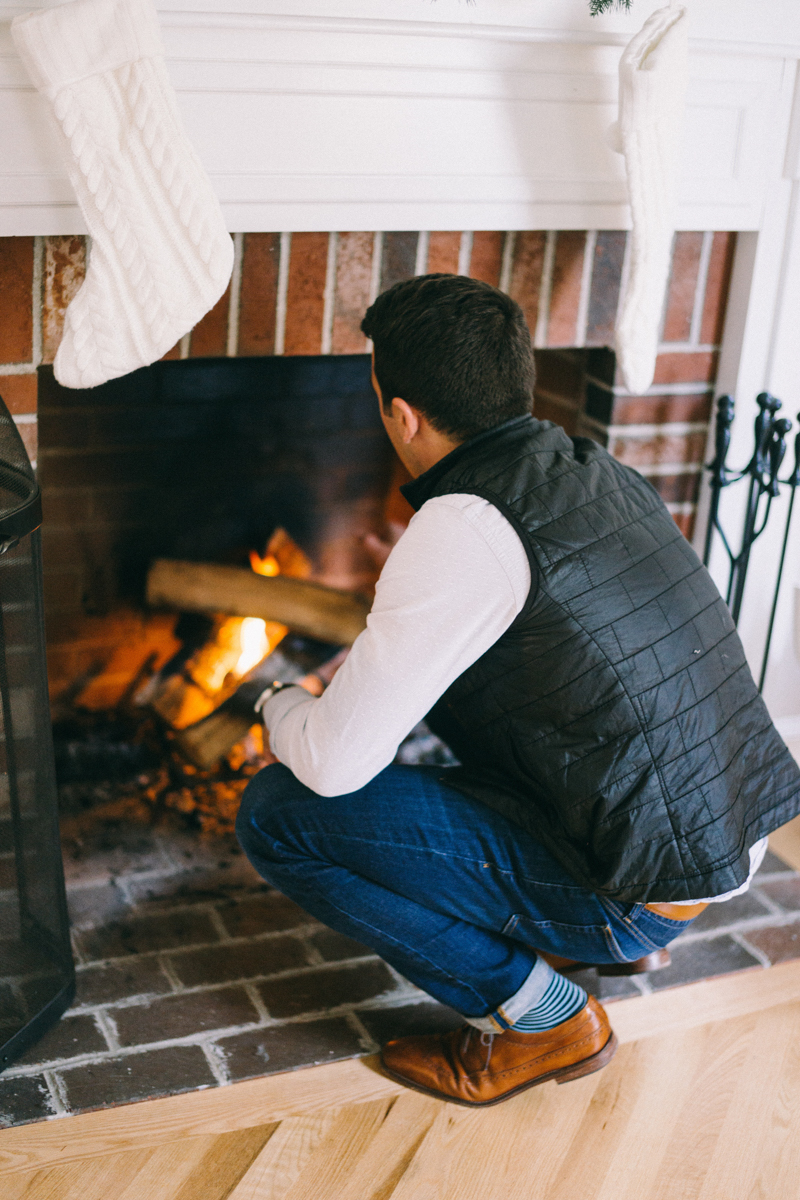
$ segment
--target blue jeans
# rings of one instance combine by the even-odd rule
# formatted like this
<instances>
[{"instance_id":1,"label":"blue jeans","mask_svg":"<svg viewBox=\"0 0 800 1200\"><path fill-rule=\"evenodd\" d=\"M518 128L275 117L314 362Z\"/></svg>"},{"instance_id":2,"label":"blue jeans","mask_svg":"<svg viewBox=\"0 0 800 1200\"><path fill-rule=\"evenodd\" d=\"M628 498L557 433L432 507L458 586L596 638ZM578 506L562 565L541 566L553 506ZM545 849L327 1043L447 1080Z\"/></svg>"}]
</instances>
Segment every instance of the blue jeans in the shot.
<instances>
[{"instance_id":1,"label":"blue jeans","mask_svg":"<svg viewBox=\"0 0 800 1200\"><path fill-rule=\"evenodd\" d=\"M237 822L237 836L258 874L325 924L371 947L418 987L472 1019L502 1014L501 1028L519 1018L539 993L536 949L595 964L631 961L667 944L689 924L660 917L640 904L620 903L596 894L576 883L540 843L501 815L446 785L447 768L391 765L357 792L332 798L321 797L300 783L284 765L272 764L256 775L245 790Z\"/></svg>"}]
</instances>

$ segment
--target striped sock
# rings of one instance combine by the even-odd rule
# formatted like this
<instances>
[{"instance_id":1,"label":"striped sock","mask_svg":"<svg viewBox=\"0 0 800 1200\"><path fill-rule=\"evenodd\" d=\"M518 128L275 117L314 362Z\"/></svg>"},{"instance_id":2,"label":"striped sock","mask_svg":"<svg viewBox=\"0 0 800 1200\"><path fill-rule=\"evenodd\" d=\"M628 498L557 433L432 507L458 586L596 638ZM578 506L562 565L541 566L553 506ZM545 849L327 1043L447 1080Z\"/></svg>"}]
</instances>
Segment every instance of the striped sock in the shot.
<instances>
[{"instance_id":1,"label":"striped sock","mask_svg":"<svg viewBox=\"0 0 800 1200\"><path fill-rule=\"evenodd\" d=\"M562 975L554 972L546 990L539 1001L510 1027L519 1032L534 1032L550 1029L574 1016L586 1005L588 998L587 993L579 986Z\"/></svg>"}]
</instances>

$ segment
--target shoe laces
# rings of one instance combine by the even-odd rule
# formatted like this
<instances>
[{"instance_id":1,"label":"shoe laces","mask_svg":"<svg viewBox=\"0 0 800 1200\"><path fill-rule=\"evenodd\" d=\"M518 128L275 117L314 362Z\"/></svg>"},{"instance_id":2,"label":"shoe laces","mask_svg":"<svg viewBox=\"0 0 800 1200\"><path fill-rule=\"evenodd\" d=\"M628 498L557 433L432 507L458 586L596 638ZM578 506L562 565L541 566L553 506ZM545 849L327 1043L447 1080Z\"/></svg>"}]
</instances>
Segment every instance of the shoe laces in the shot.
<instances>
[{"instance_id":1,"label":"shoe laces","mask_svg":"<svg viewBox=\"0 0 800 1200\"><path fill-rule=\"evenodd\" d=\"M486 1060L483 1069L488 1070L491 1059L494 1039L496 1035L492 1032L486 1031L480 1031L480 1044L487 1049ZM473 1032L478 1032L473 1025L466 1025L465 1035L461 1050L462 1056L467 1052Z\"/></svg>"}]
</instances>

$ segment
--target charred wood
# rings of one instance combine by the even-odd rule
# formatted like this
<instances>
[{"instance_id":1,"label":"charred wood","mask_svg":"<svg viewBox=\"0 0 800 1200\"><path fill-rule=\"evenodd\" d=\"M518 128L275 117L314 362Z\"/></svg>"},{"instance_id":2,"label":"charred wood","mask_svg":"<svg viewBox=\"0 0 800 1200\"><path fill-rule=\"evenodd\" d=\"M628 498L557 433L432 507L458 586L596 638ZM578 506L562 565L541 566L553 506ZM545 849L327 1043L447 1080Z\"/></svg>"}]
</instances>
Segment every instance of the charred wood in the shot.
<instances>
[{"instance_id":1,"label":"charred wood","mask_svg":"<svg viewBox=\"0 0 800 1200\"><path fill-rule=\"evenodd\" d=\"M264 577L244 568L162 559L152 563L147 580L147 600L150 605L187 611L257 617L282 623L297 633L339 645L350 645L365 627L370 604L360 596L285 576Z\"/></svg>"}]
</instances>

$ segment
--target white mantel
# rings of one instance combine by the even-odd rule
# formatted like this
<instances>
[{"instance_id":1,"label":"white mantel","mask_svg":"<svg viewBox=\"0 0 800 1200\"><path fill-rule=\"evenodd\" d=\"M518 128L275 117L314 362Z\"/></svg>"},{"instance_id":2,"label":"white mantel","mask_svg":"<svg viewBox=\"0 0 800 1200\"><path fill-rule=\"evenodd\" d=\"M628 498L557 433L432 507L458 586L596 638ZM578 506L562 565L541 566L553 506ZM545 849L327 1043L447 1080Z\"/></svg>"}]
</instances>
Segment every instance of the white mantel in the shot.
<instances>
[{"instance_id":1,"label":"white mantel","mask_svg":"<svg viewBox=\"0 0 800 1200\"><path fill-rule=\"evenodd\" d=\"M167 0L159 6L170 71L189 133L217 189L231 230L552 229L627 228L629 221L621 159L606 144L606 130L616 114L616 69L621 49L660 1L632 0L632 11L590 18L587 0ZM739 400L732 458L741 462L750 444L754 394L767 388L783 398L793 419L800 410L800 172L800 0L685 0L690 10L690 90L680 193L679 228L746 231L739 241L718 385ZM14 7L0 2L0 235L77 233L85 230L63 170L46 106L30 86L11 42L7 23L15 14L53 1ZM792 636L794 590L800 583L800 517L794 527L765 697L787 736L800 737L800 667ZM759 661L779 535L777 525L755 550L741 630L753 666ZM736 502L727 496L723 512L730 513Z\"/></svg>"},{"instance_id":2,"label":"white mantel","mask_svg":"<svg viewBox=\"0 0 800 1200\"><path fill-rule=\"evenodd\" d=\"M632 11L590 18L587 0L168 0L159 4L169 68L190 134L214 182L232 230L624 228L629 222L622 161L608 146L605 133L615 117L619 50L656 7L656 0L633 0ZM679 224L686 229L759 229L770 184L782 170L796 62L800 54L800 4L791 0L691 0L691 77ZM0 234L83 232L83 225L62 169L45 105L31 88L11 43L7 23L15 13L53 1L16 7L0 4Z\"/></svg>"}]
</instances>

